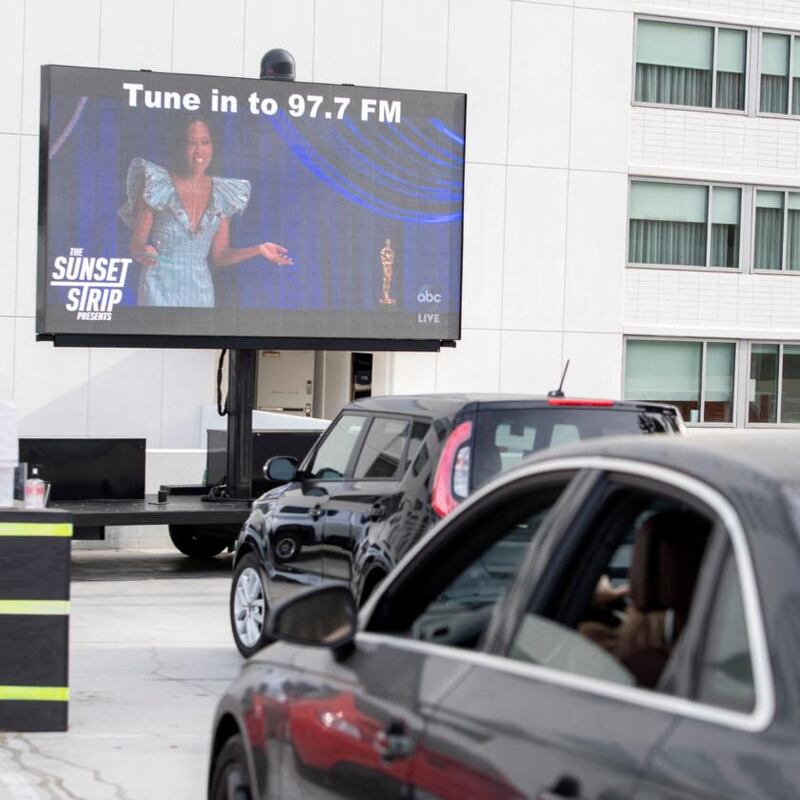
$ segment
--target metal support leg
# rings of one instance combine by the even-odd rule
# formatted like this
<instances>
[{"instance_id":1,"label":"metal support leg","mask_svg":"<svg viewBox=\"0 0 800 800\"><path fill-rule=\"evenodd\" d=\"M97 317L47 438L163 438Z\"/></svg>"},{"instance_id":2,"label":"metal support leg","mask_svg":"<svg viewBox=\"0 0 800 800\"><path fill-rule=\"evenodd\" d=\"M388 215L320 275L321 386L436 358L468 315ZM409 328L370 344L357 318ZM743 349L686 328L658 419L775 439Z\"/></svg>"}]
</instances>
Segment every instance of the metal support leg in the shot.
<instances>
[{"instance_id":1,"label":"metal support leg","mask_svg":"<svg viewBox=\"0 0 800 800\"><path fill-rule=\"evenodd\" d=\"M229 496L241 499L250 499L252 494L252 464L253 454L252 431L252 412L255 401L257 351L249 349L229 350L228 410L227 445L227 487Z\"/></svg>"}]
</instances>

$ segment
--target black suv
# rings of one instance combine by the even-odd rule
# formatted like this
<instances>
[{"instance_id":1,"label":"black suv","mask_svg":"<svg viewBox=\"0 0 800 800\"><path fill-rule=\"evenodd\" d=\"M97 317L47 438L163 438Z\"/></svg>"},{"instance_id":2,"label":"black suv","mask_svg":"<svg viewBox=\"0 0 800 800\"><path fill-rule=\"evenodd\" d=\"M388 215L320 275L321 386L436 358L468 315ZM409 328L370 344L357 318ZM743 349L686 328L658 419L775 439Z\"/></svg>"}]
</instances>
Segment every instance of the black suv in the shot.
<instances>
[{"instance_id":1,"label":"black suv","mask_svg":"<svg viewBox=\"0 0 800 800\"><path fill-rule=\"evenodd\" d=\"M265 624L268 607L298 586L333 581L348 584L360 604L430 526L457 506L471 491L533 452L590 438L631 433L681 433L684 425L676 408L657 404L533 396L463 394L380 397L356 401L346 406L302 462L282 457L270 459L265 466L265 477L285 483L257 499L237 541L230 604L230 618L236 646L247 657L266 643Z\"/></svg>"}]
</instances>

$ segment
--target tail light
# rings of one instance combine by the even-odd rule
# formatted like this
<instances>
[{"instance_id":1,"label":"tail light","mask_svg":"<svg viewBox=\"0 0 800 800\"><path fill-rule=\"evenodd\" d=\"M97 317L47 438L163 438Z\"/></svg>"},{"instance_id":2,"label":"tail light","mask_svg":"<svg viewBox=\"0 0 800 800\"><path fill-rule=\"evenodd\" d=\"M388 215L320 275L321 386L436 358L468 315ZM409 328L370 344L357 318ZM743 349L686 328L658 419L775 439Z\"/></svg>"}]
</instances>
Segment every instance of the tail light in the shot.
<instances>
[{"instance_id":1,"label":"tail light","mask_svg":"<svg viewBox=\"0 0 800 800\"><path fill-rule=\"evenodd\" d=\"M469 493L469 483L471 456L470 440L472 435L472 421L465 421L456 426L446 440L435 474L432 493L432 508L439 517L444 517L454 509Z\"/></svg>"}]
</instances>

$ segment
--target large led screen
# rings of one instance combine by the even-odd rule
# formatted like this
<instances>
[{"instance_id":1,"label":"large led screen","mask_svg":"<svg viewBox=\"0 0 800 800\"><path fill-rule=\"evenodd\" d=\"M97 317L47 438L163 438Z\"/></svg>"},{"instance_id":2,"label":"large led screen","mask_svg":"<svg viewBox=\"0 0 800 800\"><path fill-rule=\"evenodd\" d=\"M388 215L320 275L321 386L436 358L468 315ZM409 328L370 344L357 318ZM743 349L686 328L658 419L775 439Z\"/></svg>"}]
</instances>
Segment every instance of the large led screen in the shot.
<instances>
[{"instance_id":1,"label":"large led screen","mask_svg":"<svg viewBox=\"0 0 800 800\"><path fill-rule=\"evenodd\" d=\"M201 346L274 341L290 345L353 343L400 348L458 339L460 331L465 105L464 94L55 66L43 67L37 330L38 338L73 343Z\"/></svg>"}]
</instances>

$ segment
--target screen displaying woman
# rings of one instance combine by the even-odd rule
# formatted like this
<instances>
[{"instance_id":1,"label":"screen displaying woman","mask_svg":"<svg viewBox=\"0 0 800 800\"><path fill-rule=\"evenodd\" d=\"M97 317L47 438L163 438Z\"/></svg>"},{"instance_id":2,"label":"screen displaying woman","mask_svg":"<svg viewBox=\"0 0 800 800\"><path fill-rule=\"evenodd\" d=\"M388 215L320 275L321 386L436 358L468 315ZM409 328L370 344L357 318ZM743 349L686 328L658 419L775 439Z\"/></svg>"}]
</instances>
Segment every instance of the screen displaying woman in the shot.
<instances>
[{"instance_id":1,"label":"screen displaying woman","mask_svg":"<svg viewBox=\"0 0 800 800\"><path fill-rule=\"evenodd\" d=\"M204 120L194 117L181 123L176 132L173 162L165 168L142 158L133 158L127 173L127 203L120 211L120 216L133 230L130 246L131 255L141 267L137 296L139 306L214 307L215 297L211 268L226 268L258 256L276 265L289 265L293 263L285 247L268 241L246 247L232 247L230 243L230 219L245 212L250 196L250 183L246 180L209 175L214 154L214 145L209 126Z\"/></svg>"}]
</instances>

